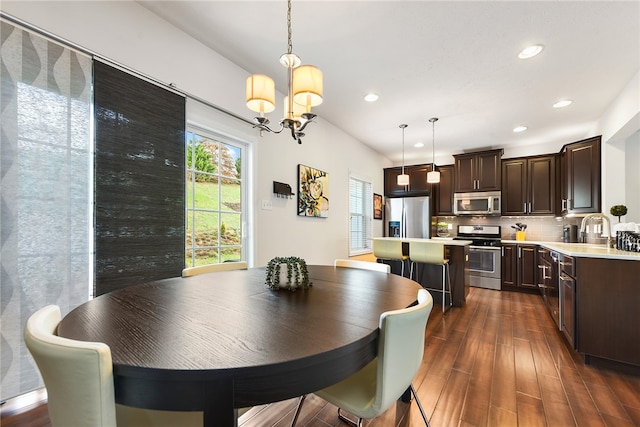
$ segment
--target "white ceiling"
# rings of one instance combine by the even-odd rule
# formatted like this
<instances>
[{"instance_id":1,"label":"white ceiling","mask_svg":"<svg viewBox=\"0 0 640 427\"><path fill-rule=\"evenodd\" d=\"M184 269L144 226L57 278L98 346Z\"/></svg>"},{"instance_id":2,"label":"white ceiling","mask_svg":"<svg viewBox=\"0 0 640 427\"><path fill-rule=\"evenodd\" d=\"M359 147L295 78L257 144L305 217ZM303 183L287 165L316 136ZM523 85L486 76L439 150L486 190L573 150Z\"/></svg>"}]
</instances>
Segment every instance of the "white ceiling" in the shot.
<instances>
[{"instance_id":1,"label":"white ceiling","mask_svg":"<svg viewBox=\"0 0 640 427\"><path fill-rule=\"evenodd\" d=\"M324 103L314 110L319 116L397 163L401 157L401 123L408 123L405 135L407 163L431 162L432 128L427 118L438 117L435 129L436 157L482 148L571 142L593 135L595 123L640 68L640 1L358 1L294 0L292 8L293 50L306 63L318 66L324 72ZM251 73L270 74L281 94L286 91L286 72L277 59L287 50L286 1L143 1L144 6ZM545 50L536 58L521 60L516 57L522 48L535 43L545 44ZM570 98L575 102L566 109L553 109L552 104L560 98ZM376 103L363 102L363 96L372 90L381 96ZM271 114L272 124L280 119L282 105ZM525 133L514 133L511 129L521 124L529 127ZM413 148L415 142L425 142L424 148ZM313 124L306 129L308 134L313 132ZM244 87L237 90L244 96Z\"/></svg>"}]
</instances>

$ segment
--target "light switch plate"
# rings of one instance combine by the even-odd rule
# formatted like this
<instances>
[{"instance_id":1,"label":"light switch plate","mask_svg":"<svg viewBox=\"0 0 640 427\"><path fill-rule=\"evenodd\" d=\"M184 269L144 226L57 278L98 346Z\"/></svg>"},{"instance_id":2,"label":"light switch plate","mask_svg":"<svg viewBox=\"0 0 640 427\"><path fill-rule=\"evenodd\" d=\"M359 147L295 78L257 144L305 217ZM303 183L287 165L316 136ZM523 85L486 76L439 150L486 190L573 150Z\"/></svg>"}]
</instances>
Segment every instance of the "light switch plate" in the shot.
<instances>
[{"instance_id":1,"label":"light switch plate","mask_svg":"<svg viewBox=\"0 0 640 427\"><path fill-rule=\"evenodd\" d=\"M261 206L263 210L272 210L272 204L271 200L262 200L262 206Z\"/></svg>"}]
</instances>

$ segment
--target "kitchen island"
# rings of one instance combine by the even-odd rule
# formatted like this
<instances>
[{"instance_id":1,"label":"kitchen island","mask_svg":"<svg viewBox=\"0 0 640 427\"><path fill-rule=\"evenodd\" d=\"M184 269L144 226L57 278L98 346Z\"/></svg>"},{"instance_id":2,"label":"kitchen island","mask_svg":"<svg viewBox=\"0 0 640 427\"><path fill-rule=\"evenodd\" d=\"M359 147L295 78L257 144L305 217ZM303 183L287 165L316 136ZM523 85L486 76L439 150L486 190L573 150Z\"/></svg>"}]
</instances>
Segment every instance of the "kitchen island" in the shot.
<instances>
[{"instance_id":1,"label":"kitchen island","mask_svg":"<svg viewBox=\"0 0 640 427\"><path fill-rule=\"evenodd\" d=\"M617 250L606 245L550 242L526 242L537 244L558 254L557 276L559 293L560 328L573 348L584 355L587 364L592 356L604 359L640 366L640 253Z\"/></svg>"},{"instance_id":2,"label":"kitchen island","mask_svg":"<svg viewBox=\"0 0 640 427\"><path fill-rule=\"evenodd\" d=\"M432 241L444 243L446 258L449 259L449 264L451 287L451 301L453 306L460 307L465 303L469 288L470 283L469 274L469 263L468 258L469 250L469 246L472 242L468 240L459 240L435 238L431 239L409 238L379 237L373 240L401 240L403 243L403 254L409 256L409 242L414 241ZM414 272L414 279L424 287L433 288L441 288L442 275L441 266L416 263L416 269ZM390 265L392 273L401 275L401 261L396 261L384 260L384 262ZM431 289L430 292L433 296L435 302L442 301L442 293ZM409 271L410 261L407 259L405 267L405 276L409 278Z\"/></svg>"}]
</instances>

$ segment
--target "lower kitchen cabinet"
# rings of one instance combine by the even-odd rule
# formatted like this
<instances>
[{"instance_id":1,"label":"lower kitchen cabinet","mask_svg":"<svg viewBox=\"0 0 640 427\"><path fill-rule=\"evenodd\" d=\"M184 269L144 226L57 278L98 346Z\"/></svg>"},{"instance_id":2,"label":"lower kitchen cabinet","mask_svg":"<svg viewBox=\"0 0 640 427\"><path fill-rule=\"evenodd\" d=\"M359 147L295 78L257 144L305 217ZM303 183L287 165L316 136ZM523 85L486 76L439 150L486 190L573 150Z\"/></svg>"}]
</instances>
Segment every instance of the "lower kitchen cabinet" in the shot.
<instances>
[{"instance_id":1,"label":"lower kitchen cabinet","mask_svg":"<svg viewBox=\"0 0 640 427\"><path fill-rule=\"evenodd\" d=\"M558 288L558 282L557 263L549 249L542 247L538 247L538 285L544 302L556 325L559 329L561 326L560 311L560 294Z\"/></svg>"},{"instance_id":2,"label":"lower kitchen cabinet","mask_svg":"<svg viewBox=\"0 0 640 427\"><path fill-rule=\"evenodd\" d=\"M516 288L525 289L537 289L537 272L538 268L537 257L537 245L529 244L502 244L502 287L507 290Z\"/></svg>"},{"instance_id":3,"label":"lower kitchen cabinet","mask_svg":"<svg viewBox=\"0 0 640 427\"><path fill-rule=\"evenodd\" d=\"M502 269L502 288L505 289L516 287L517 283L517 258L516 254L517 250L517 245L513 244L503 244L501 249L502 253L501 267Z\"/></svg>"},{"instance_id":4,"label":"lower kitchen cabinet","mask_svg":"<svg viewBox=\"0 0 640 427\"><path fill-rule=\"evenodd\" d=\"M562 307L561 312L561 323L560 328L572 347L575 348L575 291L576 287L575 270L575 259L569 256L560 254L558 259L559 269L559 281L560 303Z\"/></svg>"},{"instance_id":5,"label":"lower kitchen cabinet","mask_svg":"<svg viewBox=\"0 0 640 427\"><path fill-rule=\"evenodd\" d=\"M568 276L563 271L560 275L559 283L561 295L562 311L562 329L563 333L573 348L575 348L575 289L576 283L575 278Z\"/></svg>"},{"instance_id":6,"label":"lower kitchen cabinet","mask_svg":"<svg viewBox=\"0 0 640 427\"><path fill-rule=\"evenodd\" d=\"M627 363L640 366L640 289L638 279L640 275L640 260L627 260L577 257L575 268L575 347L578 352L585 354L585 359L591 356Z\"/></svg>"}]
</instances>

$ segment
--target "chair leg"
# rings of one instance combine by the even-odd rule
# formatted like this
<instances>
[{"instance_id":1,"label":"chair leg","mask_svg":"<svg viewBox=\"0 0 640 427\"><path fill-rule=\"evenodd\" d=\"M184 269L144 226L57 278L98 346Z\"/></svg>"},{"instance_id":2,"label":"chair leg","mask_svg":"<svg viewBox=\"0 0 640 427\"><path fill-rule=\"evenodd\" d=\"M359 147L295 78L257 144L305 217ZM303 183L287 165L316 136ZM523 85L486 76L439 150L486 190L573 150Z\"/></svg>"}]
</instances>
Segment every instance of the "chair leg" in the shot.
<instances>
[{"instance_id":1,"label":"chair leg","mask_svg":"<svg viewBox=\"0 0 640 427\"><path fill-rule=\"evenodd\" d=\"M443 298L442 303L442 308L443 314L445 313L446 301L446 292L447 294L446 288L448 282L448 286L450 297L450 302L449 306L452 307L452 292L450 279L450 275L449 264L442 264L442 294Z\"/></svg>"},{"instance_id":2,"label":"chair leg","mask_svg":"<svg viewBox=\"0 0 640 427\"><path fill-rule=\"evenodd\" d=\"M453 304L453 298L451 285L450 274L450 268L448 262L446 265L446 273L449 290L450 298L450 302L449 306L452 306Z\"/></svg>"},{"instance_id":3,"label":"chair leg","mask_svg":"<svg viewBox=\"0 0 640 427\"><path fill-rule=\"evenodd\" d=\"M413 280L413 270L415 262L414 261L410 261L410 274L409 279L412 280Z\"/></svg>"},{"instance_id":4,"label":"chair leg","mask_svg":"<svg viewBox=\"0 0 640 427\"><path fill-rule=\"evenodd\" d=\"M446 269L446 264L442 264L442 308L443 314L445 313L446 295L446 272L445 267Z\"/></svg>"},{"instance_id":5,"label":"chair leg","mask_svg":"<svg viewBox=\"0 0 640 427\"><path fill-rule=\"evenodd\" d=\"M294 427L297 420L302 407L304 401L306 397L306 395L302 395L300 398L298 403L296 409L291 425L291 427Z\"/></svg>"},{"instance_id":6,"label":"chair leg","mask_svg":"<svg viewBox=\"0 0 640 427\"><path fill-rule=\"evenodd\" d=\"M363 425L363 418L358 418L357 422L349 418L342 414L341 409L342 408L338 408L338 417L341 421L346 422L346 423L355 427L362 427Z\"/></svg>"},{"instance_id":7,"label":"chair leg","mask_svg":"<svg viewBox=\"0 0 640 427\"><path fill-rule=\"evenodd\" d=\"M427 427L430 427L430 425L420 401L414 388L412 384L410 386L411 391L414 396L416 402Z\"/></svg>"}]
</instances>

